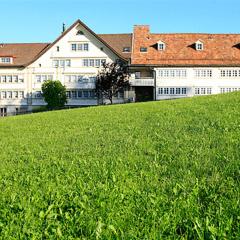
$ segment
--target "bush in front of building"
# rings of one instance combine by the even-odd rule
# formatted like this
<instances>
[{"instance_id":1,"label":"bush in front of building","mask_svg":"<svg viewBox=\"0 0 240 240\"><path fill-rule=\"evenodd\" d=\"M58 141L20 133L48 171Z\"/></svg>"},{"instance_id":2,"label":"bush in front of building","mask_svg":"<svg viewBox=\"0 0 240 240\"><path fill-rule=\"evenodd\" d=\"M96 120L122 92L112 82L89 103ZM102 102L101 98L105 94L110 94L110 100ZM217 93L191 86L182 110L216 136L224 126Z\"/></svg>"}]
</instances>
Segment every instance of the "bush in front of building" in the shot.
<instances>
[{"instance_id":1,"label":"bush in front of building","mask_svg":"<svg viewBox=\"0 0 240 240\"><path fill-rule=\"evenodd\" d=\"M66 88L61 82L57 80L53 81L54 80L49 80L45 82L44 83L42 86L42 95L44 99L44 100L47 104L47 108L51 110L56 109L62 108L67 103Z\"/></svg>"}]
</instances>

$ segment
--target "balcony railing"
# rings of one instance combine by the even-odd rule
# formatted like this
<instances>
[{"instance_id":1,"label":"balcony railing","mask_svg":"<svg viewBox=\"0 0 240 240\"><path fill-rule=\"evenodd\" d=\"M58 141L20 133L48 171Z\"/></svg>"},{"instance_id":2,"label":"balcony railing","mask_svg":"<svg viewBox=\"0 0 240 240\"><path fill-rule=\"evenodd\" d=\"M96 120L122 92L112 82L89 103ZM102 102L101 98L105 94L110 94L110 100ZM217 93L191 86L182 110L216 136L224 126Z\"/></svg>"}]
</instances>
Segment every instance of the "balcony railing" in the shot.
<instances>
[{"instance_id":1,"label":"balcony railing","mask_svg":"<svg viewBox=\"0 0 240 240\"><path fill-rule=\"evenodd\" d=\"M154 86L154 78L152 77L147 77L145 78L139 78L139 79L137 78L133 79L135 78L130 78L130 80L129 81L132 86Z\"/></svg>"}]
</instances>

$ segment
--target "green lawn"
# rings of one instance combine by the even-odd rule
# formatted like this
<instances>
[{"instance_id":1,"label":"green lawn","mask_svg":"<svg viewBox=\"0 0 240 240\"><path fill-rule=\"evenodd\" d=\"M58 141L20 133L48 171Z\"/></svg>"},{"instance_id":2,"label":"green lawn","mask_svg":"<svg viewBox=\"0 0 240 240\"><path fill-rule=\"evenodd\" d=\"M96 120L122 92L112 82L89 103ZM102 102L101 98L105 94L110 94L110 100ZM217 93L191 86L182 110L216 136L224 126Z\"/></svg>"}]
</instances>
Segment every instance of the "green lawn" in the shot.
<instances>
[{"instance_id":1,"label":"green lawn","mask_svg":"<svg viewBox=\"0 0 240 240\"><path fill-rule=\"evenodd\" d=\"M240 239L240 92L231 94L178 100L109 106L87 108L52 112L4 118L0 118L0 239L136 239Z\"/></svg>"}]
</instances>

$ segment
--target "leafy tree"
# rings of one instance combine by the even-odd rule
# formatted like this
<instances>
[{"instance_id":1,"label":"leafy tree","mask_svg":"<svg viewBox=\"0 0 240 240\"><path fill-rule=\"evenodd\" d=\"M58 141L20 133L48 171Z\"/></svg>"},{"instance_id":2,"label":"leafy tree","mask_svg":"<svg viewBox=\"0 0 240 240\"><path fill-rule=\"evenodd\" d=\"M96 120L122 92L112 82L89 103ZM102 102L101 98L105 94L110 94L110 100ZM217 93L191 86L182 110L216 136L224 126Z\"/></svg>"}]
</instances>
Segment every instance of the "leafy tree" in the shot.
<instances>
[{"instance_id":1,"label":"leafy tree","mask_svg":"<svg viewBox=\"0 0 240 240\"><path fill-rule=\"evenodd\" d=\"M126 63L120 60L118 60L112 63L104 63L96 78L96 87L95 91L98 98L104 98L109 100L112 105L113 99L113 97L117 95L119 92L123 92L125 88L126 89L130 87L129 80L128 81L129 78L128 67Z\"/></svg>"},{"instance_id":2,"label":"leafy tree","mask_svg":"<svg viewBox=\"0 0 240 240\"><path fill-rule=\"evenodd\" d=\"M49 80L45 82L44 82L42 86L42 93L44 100L47 104L47 108L50 109L55 109L63 107L67 102L66 89L66 87L62 85L62 84L60 81L56 80L57 81Z\"/></svg>"}]
</instances>

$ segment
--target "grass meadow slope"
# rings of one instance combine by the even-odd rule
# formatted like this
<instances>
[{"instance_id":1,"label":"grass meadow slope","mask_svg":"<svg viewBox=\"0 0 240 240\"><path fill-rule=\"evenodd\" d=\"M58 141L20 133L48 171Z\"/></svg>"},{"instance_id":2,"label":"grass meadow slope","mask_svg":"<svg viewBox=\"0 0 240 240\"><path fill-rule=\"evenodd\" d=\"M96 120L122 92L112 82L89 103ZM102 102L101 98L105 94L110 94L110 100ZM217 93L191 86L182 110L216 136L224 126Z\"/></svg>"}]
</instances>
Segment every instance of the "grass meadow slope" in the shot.
<instances>
[{"instance_id":1,"label":"grass meadow slope","mask_svg":"<svg viewBox=\"0 0 240 240\"><path fill-rule=\"evenodd\" d=\"M240 92L231 94L178 100L97 107L35 114L0 119L0 239L150 239L240 239Z\"/></svg>"}]
</instances>

